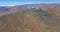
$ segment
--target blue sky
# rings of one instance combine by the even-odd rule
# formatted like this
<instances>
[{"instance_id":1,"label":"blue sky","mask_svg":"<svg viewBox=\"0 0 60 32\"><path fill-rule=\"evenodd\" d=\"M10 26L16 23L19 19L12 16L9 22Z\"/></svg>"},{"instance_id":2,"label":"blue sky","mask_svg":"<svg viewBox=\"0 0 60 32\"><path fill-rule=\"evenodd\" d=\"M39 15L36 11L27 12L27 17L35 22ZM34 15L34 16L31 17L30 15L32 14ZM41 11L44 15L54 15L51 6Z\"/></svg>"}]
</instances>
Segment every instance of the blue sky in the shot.
<instances>
[{"instance_id":1,"label":"blue sky","mask_svg":"<svg viewBox=\"0 0 60 32\"><path fill-rule=\"evenodd\" d=\"M15 5L19 5L28 4L33 4L38 3L36 4L41 3L59 3L60 1L60 0L0 0L0 7L2 4L2 6L6 5L7 6L11 5L11 6Z\"/></svg>"}]
</instances>

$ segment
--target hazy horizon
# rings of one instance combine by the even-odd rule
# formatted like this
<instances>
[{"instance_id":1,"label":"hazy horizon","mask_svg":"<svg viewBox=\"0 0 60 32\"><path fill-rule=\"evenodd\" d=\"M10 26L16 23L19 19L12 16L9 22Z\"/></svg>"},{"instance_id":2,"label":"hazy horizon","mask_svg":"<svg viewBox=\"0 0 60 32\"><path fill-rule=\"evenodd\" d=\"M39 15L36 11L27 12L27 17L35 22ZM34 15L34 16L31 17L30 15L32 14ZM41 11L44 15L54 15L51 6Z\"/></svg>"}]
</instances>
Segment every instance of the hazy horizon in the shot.
<instances>
[{"instance_id":1,"label":"hazy horizon","mask_svg":"<svg viewBox=\"0 0 60 32\"><path fill-rule=\"evenodd\" d=\"M0 0L0 6L12 6L19 5L30 4L34 4L45 3L60 3L60 0Z\"/></svg>"}]
</instances>

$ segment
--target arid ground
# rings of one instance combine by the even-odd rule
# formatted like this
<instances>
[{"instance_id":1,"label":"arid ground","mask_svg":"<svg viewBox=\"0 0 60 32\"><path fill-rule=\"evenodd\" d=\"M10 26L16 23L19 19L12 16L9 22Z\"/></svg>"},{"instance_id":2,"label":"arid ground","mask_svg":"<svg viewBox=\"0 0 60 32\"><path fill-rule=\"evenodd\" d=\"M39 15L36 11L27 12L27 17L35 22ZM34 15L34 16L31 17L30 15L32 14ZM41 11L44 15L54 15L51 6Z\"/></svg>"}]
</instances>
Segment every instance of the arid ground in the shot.
<instances>
[{"instance_id":1,"label":"arid ground","mask_svg":"<svg viewBox=\"0 0 60 32\"><path fill-rule=\"evenodd\" d=\"M58 4L30 4L30 5L21 5L21 6L18 5L18 6L14 6L14 7L8 7L8 8L4 7L3 8L0 7L2 9L0 9L1 12L0 12L0 32L60 32L60 6ZM3 8L5 8L3 9Z\"/></svg>"}]
</instances>

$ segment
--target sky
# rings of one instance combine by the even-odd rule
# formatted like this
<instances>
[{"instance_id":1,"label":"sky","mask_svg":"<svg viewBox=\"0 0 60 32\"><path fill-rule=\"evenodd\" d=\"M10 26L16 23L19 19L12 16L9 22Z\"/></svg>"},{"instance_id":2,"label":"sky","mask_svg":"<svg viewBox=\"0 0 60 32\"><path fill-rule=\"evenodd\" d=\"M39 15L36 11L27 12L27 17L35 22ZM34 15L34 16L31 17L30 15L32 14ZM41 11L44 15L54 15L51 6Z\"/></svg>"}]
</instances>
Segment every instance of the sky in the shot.
<instances>
[{"instance_id":1,"label":"sky","mask_svg":"<svg viewBox=\"0 0 60 32\"><path fill-rule=\"evenodd\" d=\"M30 4L34 4L45 3L59 3L60 1L60 0L0 0L0 6L10 6L19 5Z\"/></svg>"}]
</instances>

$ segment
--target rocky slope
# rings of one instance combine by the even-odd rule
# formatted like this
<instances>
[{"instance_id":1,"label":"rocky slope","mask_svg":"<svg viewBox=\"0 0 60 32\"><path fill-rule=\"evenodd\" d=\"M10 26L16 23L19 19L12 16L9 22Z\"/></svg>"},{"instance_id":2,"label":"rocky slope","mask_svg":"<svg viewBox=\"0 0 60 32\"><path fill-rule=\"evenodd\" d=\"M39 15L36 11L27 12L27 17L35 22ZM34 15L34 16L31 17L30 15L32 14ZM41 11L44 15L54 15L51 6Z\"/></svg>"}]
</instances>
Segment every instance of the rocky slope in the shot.
<instances>
[{"instance_id":1,"label":"rocky slope","mask_svg":"<svg viewBox=\"0 0 60 32\"><path fill-rule=\"evenodd\" d=\"M57 18L59 17L55 14L51 12L47 11L43 10L45 9L40 8L36 9L37 8L25 8L21 9L18 7L13 7L12 10L11 8L9 12L1 13L0 14L0 32L60 32L60 18Z\"/></svg>"}]
</instances>

